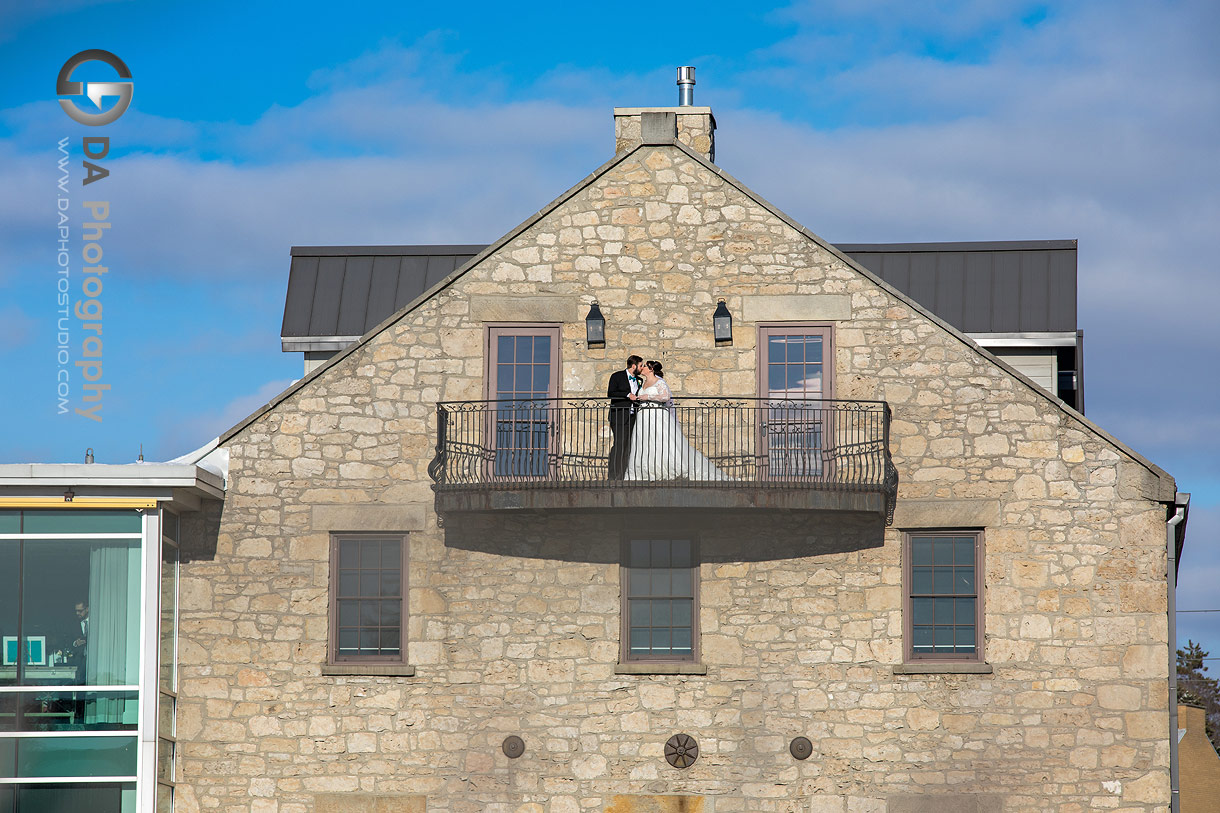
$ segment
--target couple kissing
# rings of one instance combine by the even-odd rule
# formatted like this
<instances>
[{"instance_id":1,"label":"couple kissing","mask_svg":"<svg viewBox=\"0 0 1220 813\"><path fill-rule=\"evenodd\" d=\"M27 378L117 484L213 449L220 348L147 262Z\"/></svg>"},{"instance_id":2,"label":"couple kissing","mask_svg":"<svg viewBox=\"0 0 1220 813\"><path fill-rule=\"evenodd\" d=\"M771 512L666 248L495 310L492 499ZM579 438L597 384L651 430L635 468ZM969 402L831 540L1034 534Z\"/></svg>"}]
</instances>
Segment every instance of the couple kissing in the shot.
<instances>
[{"instance_id":1,"label":"couple kissing","mask_svg":"<svg viewBox=\"0 0 1220 813\"><path fill-rule=\"evenodd\" d=\"M607 392L610 403L608 418L613 439L609 457L608 476L610 480L731 480L688 442L680 427L671 391L663 376L663 365L658 361L647 361L633 353L628 357L625 368L610 375Z\"/></svg>"}]
</instances>

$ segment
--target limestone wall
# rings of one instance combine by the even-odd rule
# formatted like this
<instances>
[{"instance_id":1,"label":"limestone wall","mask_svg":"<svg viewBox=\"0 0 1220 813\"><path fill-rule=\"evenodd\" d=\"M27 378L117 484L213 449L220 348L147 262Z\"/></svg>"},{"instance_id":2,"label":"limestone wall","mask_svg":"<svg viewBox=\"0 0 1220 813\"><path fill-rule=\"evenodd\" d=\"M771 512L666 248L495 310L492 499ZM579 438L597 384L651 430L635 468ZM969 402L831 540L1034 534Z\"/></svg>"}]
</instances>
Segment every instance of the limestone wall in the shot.
<instances>
[{"instance_id":1,"label":"limestone wall","mask_svg":"<svg viewBox=\"0 0 1220 813\"><path fill-rule=\"evenodd\" d=\"M642 116L646 113L660 113L673 116L673 128L678 141L709 161L715 162L715 147L714 136L716 125L710 107L682 107L615 108L615 152L620 153L629 151L640 145L643 139Z\"/></svg>"},{"instance_id":2,"label":"limestone wall","mask_svg":"<svg viewBox=\"0 0 1220 813\"><path fill-rule=\"evenodd\" d=\"M181 809L310 813L320 793L427 798L428 811L588 811L672 804L645 796L694 794L708 811L904 811L931 795L970 794L966 810L1159 810L1168 803L1164 517L1152 471L674 147L637 150L402 320L350 353L230 440L231 484L217 530L182 567ZM484 398L484 320L504 318L506 300L517 319L563 321L563 395L597 395L630 351L661 358L679 395L755 395L757 323L798 318L834 323L834 385L838 398L886 399L894 409L892 448L902 481L894 528L868 517L768 515L544 515L452 520L439 529L425 468L433 453L436 401ZM325 677L329 532L361 518L410 533L409 658L415 677ZM902 658L900 528L985 526L986 674L895 675ZM700 639L706 675L617 675L620 608L618 541L623 530L661 521L696 529L702 536ZM664 741L679 730L696 737L703 751L693 768L677 772L661 757ZM583 314L595 296L607 318L607 348L585 348ZM710 316L719 296L735 315L733 347L713 347ZM786 749L796 734L814 741L814 757L798 763ZM508 733L524 737L526 755L509 761L498 748Z\"/></svg>"}]
</instances>

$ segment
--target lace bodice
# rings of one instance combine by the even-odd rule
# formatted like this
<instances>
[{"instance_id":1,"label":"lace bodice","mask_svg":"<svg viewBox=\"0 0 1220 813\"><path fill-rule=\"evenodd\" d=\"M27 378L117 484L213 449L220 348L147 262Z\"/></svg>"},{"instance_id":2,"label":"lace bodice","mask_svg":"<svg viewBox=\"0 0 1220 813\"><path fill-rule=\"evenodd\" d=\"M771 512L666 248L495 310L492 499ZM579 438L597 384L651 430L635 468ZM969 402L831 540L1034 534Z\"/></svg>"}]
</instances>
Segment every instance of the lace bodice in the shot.
<instances>
[{"instance_id":1,"label":"lace bodice","mask_svg":"<svg viewBox=\"0 0 1220 813\"><path fill-rule=\"evenodd\" d=\"M639 397L650 401L658 402L665 404L672 400L672 394L664 379L658 379L653 384L640 390Z\"/></svg>"}]
</instances>

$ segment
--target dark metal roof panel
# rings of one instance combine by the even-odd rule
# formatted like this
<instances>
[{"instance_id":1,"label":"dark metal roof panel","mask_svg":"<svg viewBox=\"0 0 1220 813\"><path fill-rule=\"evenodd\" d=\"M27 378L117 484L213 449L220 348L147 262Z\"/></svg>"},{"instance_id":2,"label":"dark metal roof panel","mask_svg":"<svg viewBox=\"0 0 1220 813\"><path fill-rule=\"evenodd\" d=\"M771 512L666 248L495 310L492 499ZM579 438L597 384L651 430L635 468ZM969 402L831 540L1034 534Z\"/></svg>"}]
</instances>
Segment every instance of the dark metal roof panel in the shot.
<instances>
[{"instance_id":1,"label":"dark metal roof panel","mask_svg":"<svg viewBox=\"0 0 1220 813\"><path fill-rule=\"evenodd\" d=\"M289 282L281 334L285 338L361 336L475 256L485 246L471 245L440 246L324 246L292 248Z\"/></svg>"},{"instance_id":2,"label":"dark metal roof panel","mask_svg":"<svg viewBox=\"0 0 1220 813\"><path fill-rule=\"evenodd\" d=\"M400 258L399 283L394 303L395 311L412 301L427 288L426 281L429 256L409 255Z\"/></svg>"},{"instance_id":3,"label":"dark metal roof panel","mask_svg":"<svg viewBox=\"0 0 1220 813\"><path fill-rule=\"evenodd\" d=\"M1076 329L1077 321L1077 251L1049 251L1049 294L1048 319L1052 330L1067 329ZM1060 328L1059 325L1071 325L1071 328Z\"/></svg>"},{"instance_id":4,"label":"dark metal roof panel","mask_svg":"<svg viewBox=\"0 0 1220 813\"><path fill-rule=\"evenodd\" d=\"M906 292L916 301L935 311L936 295L936 283L939 255L928 253L913 253L898 256L903 256L909 264L910 283L910 290Z\"/></svg>"},{"instance_id":5,"label":"dark metal roof panel","mask_svg":"<svg viewBox=\"0 0 1220 813\"><path fill-rule=\"evenodd\" d=\"M401 258L394 256L375 256L373 260L371 283L368 300L369 306L365 324L373 326L379 324L387 318L396 310L397 292L401 277L400 272Z\"/></svg>"},{"instance_id":6,"label":"dark metal roof panel","mask_svg":"<svg viewBox=\"0 0 1220 813\"><path fill-rule=\"evenodd\" d=\"M291 256L309 256L313 257L330 256L400 256L421 255L425 256L440 255L465 255L474 256L488 246L484 245L401 245L377 246L291 246Z\"/></svg>"},{"instance_id":7,"label":"dark metal roof panel","mask_svg":"<svg viewBox=\"0 0 1220 813\"><path fill-rule=\"evenodd\" d=\"M841 251L853 256L858 252L901 253L923 252L1000 251L1067 250L1076 250L1078 241L1074 239L1062 240L985 241L898 243L836 243L835 247Z\"/></svg>"},{"instance_id":8,"label":"dark metal roof panel","mask_svg":"<svg viewBox=\"0 0 1220 813\"><path fill-rule=\"evenodd\" d=\"M1048 258L1046 252L1029 252L1018 256L1018 276L1020 280L1017 308L1017 320L1021 330L1036 331L1049 331L1049 285Z\"/></svg>"},{"instance_id":9,"label":"dark metal roof panel","mask_svg":"<svg viewBox=\"0 0 1220 813\"><path fill-rule=\"evenodd\" d=\"M1076 331L1076 240L941 243L841 244L836 247L874 273L965 333ZM482 245L334 246L293 247L282 337L361 336L483 251Z\"/></svg>"},{"instance_id":10,"label":"dark metal roof panel","mask_svg":"<svg viewBox=\"0 0 1220 813\"><path fill-rule=\"evenodd\" d=\"M456 257L452 255L434 255L428 257L427 268L420 293L442 280L456 269Z\"/></svg>"},{"instance_id":11,"label":"dark metal roof panel","mask_svg":"<svg viewBox=\"0 0 1220 813\"><path fill-rule=\"evenodd\" d=\"M911 287L911 276L910 257L905 254L889 254L878 252L871 255L877 259L879 274L886 281L903 291L909 291Z\"/></svg>"},{"instance_id":12,"label":"dark metal roof panel","mask_svg":"<svg viewBox=\"0 0 1220 813\"><path fill-rule=\"evenodd\" d=\"M336 331L335 335L363 335L369 311L372 271L374 258L366 256L353 256L345 259L345 264Z\"/></svg>"},{"instance_id":13,"label":"dark metal roof panel","mask_svg":"<svg viewBox=\"0 0 1220 813\"><path fill-rule=\"evenodd\" d=\"M1068 332L1076 331L1077 242L1073 240L966 243L869 244L843 244L836 246L865 267L954 326L967 333Z\"/></svg>"},{"instance_id":14,"label":"dark metal roof panel","mask_svg":"<svg viewBox=\"0 0 1220 813\"><path fill-rule=\"evenodd\" d=\"M346 261L346 257L321 257L318 262L317 279L309 323L311 335L340 335L336 333Z\"/></svg>"},{"instance_id":15,"label":"dark metal roof panel","mask_svg":"<svg viewBox=\"0 0 1220 813\"><path fill-rule=\"evenodd\" d=\"M301 257L292 260L281 335L288 336L309 336L311 314L317 277L318 259L314 257Z\"/></svg>"},{"instance_id":16,"label":"dark metal roof panel","mask_svg":"<svg viewBox=\"0 0 1220 813\"><path fill-rule=\"evenodd\" d=\"M964 257L964 303L961 323L953 323L962 330L969 332L976 332L972 328L977 325L990 323L991 311L994 254L989 252L965 252ZM971 314L971 319L966 319L966 314Z\"/></svg>"},{"instance_id":17,"label":"dark metal roof panel","mask_svg":"<svg viewBox=\"0 0 1220 813\"><path fill-rule=\"evenodd\" d=\"M1020 332L1018 313L1021 289L1019 273L1020 267L1020 256L1012 253L998 253L993 255L993 267L990 312L990 320L985 313L972 314L971 324L964 328L967 332L976 332L989 329L996 332Z\"/></svg>"},{"instance_id":18,"label":"dark metal roof panel","mask_svg":"<svg viewBox=\"0 0 1220 813\"><path fill-rule=\"evenodd\" d=\"M937 304L936 314L955 326L965 322L965 254L960 251L939 255L939 261L935 276L935 289L934 298Z\"/></svg>"}]
</instances>

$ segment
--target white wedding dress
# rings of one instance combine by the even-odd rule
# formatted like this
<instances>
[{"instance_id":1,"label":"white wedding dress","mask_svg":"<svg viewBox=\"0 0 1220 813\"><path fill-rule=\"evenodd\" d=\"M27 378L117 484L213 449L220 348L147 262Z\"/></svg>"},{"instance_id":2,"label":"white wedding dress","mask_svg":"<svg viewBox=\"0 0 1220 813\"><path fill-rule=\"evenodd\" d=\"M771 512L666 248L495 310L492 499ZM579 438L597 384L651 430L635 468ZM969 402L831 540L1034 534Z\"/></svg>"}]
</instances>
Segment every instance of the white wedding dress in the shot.
<instances>
[{"instance_id":1,"label":"white wedding dress","mask_svg":"<svg viewBox=\"0 0 1220 813\"><path fill-rule=\"evenodd\" d=\"M670 390L663 379L658 379L655 383L640 390L636 404L636 416L631 438L631 445L624 479L648 481L686 479L703 481L732 479L718 468L686 440L677 421Z\"/></svg>"}]
</instances>

